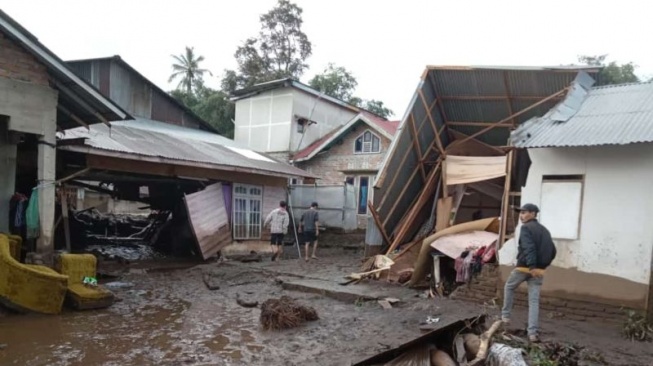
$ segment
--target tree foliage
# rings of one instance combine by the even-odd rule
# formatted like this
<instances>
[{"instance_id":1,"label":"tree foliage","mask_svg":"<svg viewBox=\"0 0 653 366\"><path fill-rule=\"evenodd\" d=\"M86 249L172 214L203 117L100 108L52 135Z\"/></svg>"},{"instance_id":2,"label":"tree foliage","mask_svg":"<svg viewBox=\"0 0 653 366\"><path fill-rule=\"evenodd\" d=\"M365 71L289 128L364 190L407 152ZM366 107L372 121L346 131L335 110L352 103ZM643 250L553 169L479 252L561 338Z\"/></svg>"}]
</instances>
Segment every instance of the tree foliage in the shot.
<instances>
[{"instance_id":1,"label":"tree foliage","mask_svg":"<svg viewBox=\"0 0 653 366\"><path fill-rule=\"evenodd\" d=\"M187 93L186 91L178 89L169 93L189 108L201 118L210 124L222 135L229 138L233 138L234 132L234 127L233 120L235 113L235 109L234 104L229 101L227 94L222 91L216 90L200 85L199 85L194 93Z\"/></svg>"},{"instance_id":2,"label":"tree foliage","mask_svg":"<svg viewBox=\"0 0 653 366\"><path fill-rule=\"evenodd\" d=\"M395 113L391 109L387 108L382 101L371 99L373 100L368 100L364 102L364 108L369 111L382 117L387 118L393 115Z\"/></svg>"},{"instance_id":3,"label":"tree foliage","mask_svg":"<svg viewBox=\"0 0 653 366\"><path fill-rule=\"evenodd\" d=\"M347 70L343 67L337 66L330 62L323 72L323 73L316 75L309 81L309 85L315 89L335 98L346 101L351 100L354 92L358 83L355 77Z\"/></svg>"},{"instance_id":4,"label":"tree foliage","mask_svg":"<svg viewBox=\"0 0 653 366\"><path fill-rule=\"evenodd\" d=\"M632 61L624 64L619 64L615 61L606 63L607 54L603 55L583 55L578 57L578 61L589 66L598 66L602 68L598 75L597 86L602 85L607 85L629 83L641 81L635 73L636 66Z\"/></svg>"},{"instance_id":5,"label":"tree foliage","mask_svg":"<svg viewBox=\"0 0 653 366\"><path fill-rule=\"evenodd\" d=\"M302 30L302 9L288 0L279 0L276 6L268 12L260 16L261 29L257 37L248 38L236 49L235 56L238 66L237 71L227 70L223 79L222 86L225 91L232 91L238 88L243 88L259 83L282 78L290 78L299 79L308 67L306 60L312 53L312 46L307 36Z\"/></svg>"},{"instance_id":6,"label":"tree foliage","mask_svg":"<svg viewBox=\"0 0 653 366\"><path fill-rule=\"evenodd\" d=\"M200 63L205 60L203 56L196 57L193 47L185 47L185 54L175 55L171 55L176 62L172 66L173 72L167 81L171 82L176 79L180 79L177 89L184 89L186 93L191 94L198 85L202 84L204 73L212 74L209 70L200 68Z\"/></svg>"}]
</instances>

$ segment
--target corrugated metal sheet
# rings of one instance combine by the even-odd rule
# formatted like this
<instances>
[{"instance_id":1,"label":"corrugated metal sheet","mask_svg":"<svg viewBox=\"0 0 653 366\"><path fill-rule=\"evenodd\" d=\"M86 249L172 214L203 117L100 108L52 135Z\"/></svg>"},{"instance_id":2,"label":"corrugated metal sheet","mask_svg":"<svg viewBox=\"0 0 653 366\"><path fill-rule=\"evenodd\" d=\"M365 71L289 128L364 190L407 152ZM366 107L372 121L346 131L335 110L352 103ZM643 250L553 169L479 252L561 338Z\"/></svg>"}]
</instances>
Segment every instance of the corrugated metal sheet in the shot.
<instances>
[{"instance_id":1,"label":"corrugated metal sheet","mask_svg":"<svg viewBox=\"0 0 653 366\"><path fill-rule=\"evenodd\" d=\"M202 255L205 260L215 255L223 248L231 242L231 231L229 223L229 218L227 213L221 184L217 183L207 187L202 191L193 194L185 195L184 200L187 208L189 220L197 241L198 247Z\"/></svg>"},{"instance_id":2,"label":"corrugated metal sheet","mask_svg":"<svg viewBox=\"0 0 653 366\"><path fill-rule=\"evenodd\" d=\"M578 67L443 67L429 66L424 73L381 168L375 186L374 203L384 224L385 232L391 233L422 190L424 183L421 174L413 174L419 165L419 157L415 149L409 123L413 118L420 133L419 140L422 150L426 141L431 142L435 136L431 123L427 117L426 108L432 107L431 113L437 128L442 130L441 136L444 147L448 146L451 131L472 135L493 123L498 122L569 86L580 71L586 71L594 75L599 72L599 68ZM475 139L494 146L506 146L510 137L510 130L503 126L486 132ZM535 116L543 116L559 101L552 99L514 119L518 125ZM445 120L449 122L473 122L475 125L449 125L442 129ZM438 152L429 153L428 161L434 161L439 156ZM427 173L435 165L426 165Z\"/></svg>"},{"instance_id":3,"label":"corrugated metal sheet","mask_svg":"<svg viewBox=\"0 0 653 366\"><path fill-rule=\"evenodd\" d=\"M513 132L511 139L514 145L522 148L621 145L636 143L653 142L653 83L648 83L598 87L589 91L575 114L571 115L569 109L574 107L574 95L570 93L570 98L543 117L532 119Z\"/></svg>"},{"instance_id":4,"label":"corrugated metal sheet","mask_svg":"<svg viewBox=\"0 0 653 366\"><path fill-rule=\"evenodd\" d=\"M91 148L90 153L94 151L109 151L132 154L136 157L140 156L162 158L174 164L175 161L182 161L214 165L216 169L234 168L247 170L265 175L296 177L316 177L307 172L237 145L234 141L213 133L181 127L144 119L138 118L134 121L113 123L111 128L105 125L94 125L88 130L84 128L78 128L65 131L63 140L85 138L84 146L60 146L58 149L82 152Z\"/></svg>"}]
</instances>

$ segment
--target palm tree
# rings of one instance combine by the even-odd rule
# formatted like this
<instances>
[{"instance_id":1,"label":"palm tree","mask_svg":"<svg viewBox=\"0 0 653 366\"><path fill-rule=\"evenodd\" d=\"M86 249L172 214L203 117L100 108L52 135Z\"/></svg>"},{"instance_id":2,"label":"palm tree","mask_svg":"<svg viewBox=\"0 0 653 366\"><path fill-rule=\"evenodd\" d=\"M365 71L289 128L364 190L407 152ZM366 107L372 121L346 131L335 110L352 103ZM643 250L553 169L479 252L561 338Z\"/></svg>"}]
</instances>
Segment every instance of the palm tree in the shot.
<instances>
[{"instance_id":1,"label":"palm tree","mask_svg":"<svg viewBox=\"0 0 653 366\"><path fill-rule=\"evenodd\" d=\"M192 94L193 89L200 85L201 85L204 73L213 74L208 70L199 68L199 63L205 60L203 56L196 57L194 53L194 47L186 47L186 51L185 54L178 55L171 55L177 62L172 64L173 72L168 81L171 82L175 79L181 78L177 88L180 89L184 88L189 95Z\"/></svg>"}]
</instances>

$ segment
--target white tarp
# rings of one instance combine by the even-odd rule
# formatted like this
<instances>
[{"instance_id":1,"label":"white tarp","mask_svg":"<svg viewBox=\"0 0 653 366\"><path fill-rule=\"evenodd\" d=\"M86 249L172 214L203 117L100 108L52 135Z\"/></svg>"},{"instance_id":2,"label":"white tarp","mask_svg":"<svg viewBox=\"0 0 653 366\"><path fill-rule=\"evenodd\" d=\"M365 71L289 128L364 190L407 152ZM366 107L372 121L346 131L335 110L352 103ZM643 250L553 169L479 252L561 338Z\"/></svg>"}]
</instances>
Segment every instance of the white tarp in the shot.
<instances>
[{"instance_id":1,"label":"white tarp","mask_svg":"<svg viewBox=\"0 0 653 366\"><path fill-rule=\"evenodd\" d=\"M506 156L447 156L445 164L446 180L446 185L452 185L479 182L501 177L506 175Z\"/></svg>"},{"instance_id":2,"label":"white tarp","mask_svg":"<svg viewBox=\"0 0 653 366\"><path fill-rule=\"evenodd\" d=\"M495 242L498 238L498 234L486 231L471 231L457 234L446 235L438 239L431 243L431 247L454 259L459 257L467 248L471 247L478 248L488 246Z\"/></svg>"}]
</instances>

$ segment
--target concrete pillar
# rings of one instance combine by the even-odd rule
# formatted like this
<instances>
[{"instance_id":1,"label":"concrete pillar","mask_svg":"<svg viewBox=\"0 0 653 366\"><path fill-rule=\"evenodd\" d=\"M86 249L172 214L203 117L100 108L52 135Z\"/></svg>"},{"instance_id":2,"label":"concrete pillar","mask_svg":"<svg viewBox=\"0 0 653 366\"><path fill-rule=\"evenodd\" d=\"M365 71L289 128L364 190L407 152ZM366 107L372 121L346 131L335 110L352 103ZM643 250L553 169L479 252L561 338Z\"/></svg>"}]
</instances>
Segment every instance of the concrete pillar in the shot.
<instances>
[{"instance_id":1,"label":"concrete pillar","mask_svg":"<svg viewBox=\"0 0 653 366\"><path fill-rule=\"evenodd\" d=\"M40 231L40 235L37 241L37 252L43 255L45 261L49 263L54 250L53 230L55 211L55 196L56 188L53 184L56 178L56 122L51 120L51 123L44 123L43 128L44 134L39 137L38 150L38 167L37 176L38 182Z\"/></svg>"},{"instance_id":2,"label":"concrete pillar","mask_svg":"<svg viewBox=\"0 0 653 366\"><path fill-rule=\"evenodd\" d=\"M7 121L3 121L0 117L0 232L9 232L9 222L10 200L15 190L16 165L17 151L17 146L9 141Z\"/></svg>"}]
</instances>

